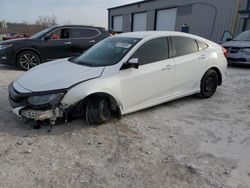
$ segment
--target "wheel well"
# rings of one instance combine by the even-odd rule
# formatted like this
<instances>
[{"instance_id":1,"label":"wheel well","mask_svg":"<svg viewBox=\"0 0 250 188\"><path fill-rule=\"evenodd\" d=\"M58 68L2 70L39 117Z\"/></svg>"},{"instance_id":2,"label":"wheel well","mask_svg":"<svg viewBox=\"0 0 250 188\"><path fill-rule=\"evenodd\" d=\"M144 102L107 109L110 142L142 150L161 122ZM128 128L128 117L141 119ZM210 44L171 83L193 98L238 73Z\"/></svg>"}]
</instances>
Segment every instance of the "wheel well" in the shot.
<instances>
[{"instance_id":1,"label":"wheel well","mask_svg":"<svg viewBox=\"0 0 250 188\"><path fill-rule=\"evenodd\" d=\"M110 95L106 93L98 92L100 93L94 93L89 95L82 100L75 104L74 106L70 111L73 117L79 117L83 116L85 112L85 108L89 100L95 100L97 98L103 97L107 99L108 99L109 102L111 107L112 112L115 117L119 119L121 118L121 113L120 109L117 104L116 100Z\"/></svg>"},{"instance_id":2,"label":"wheel well","mask_svg":"<svg viewBox=\"0 0 250 188\"><path fill-rule=\"evenodd\" d=\"M20 54L25 51L30 51L34 53L39 57L41 63L41 60L42 62L41 56L36 50L32 49L23 49L19 51L18 51L15 56L15 64L17 64L17 59L19 55Z\"/></svg>"},{"instance_id":3,"label":"wheel well","mask_svg":"<svg viewBox=\"0 0 250 188\"><path fill-rule=\"evenodd\" d=\"M220 70L216 67L211 67L213 68L209 68L211 69L215 71L216 71L216 72L218 76L219 81L218 79L218 85L220 85L221 87L222 83L222 76Z\"/></svg>"}]
</instances>

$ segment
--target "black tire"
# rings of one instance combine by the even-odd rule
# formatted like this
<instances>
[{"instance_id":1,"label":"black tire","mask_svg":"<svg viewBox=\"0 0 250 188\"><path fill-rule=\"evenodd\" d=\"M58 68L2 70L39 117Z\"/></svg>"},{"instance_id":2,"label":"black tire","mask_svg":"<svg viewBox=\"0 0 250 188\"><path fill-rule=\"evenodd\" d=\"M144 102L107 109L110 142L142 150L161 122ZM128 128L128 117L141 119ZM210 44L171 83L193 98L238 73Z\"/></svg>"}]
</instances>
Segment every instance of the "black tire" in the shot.
<instances>
[{"instance_id":1,"label":"black tire","mask_svg":"<svg viewBox=\"0 0 250 188\"><path fill-rule=\"evenodd\" d=\"M110 102L107 98L101 97L97 97L99 98L90 98L87 103L85 113L85 117L88 124L93 125L97 125L102 124L108 122L111 118L111 107Z\"/></svg>"},{"instance_id":2,"label":"black tire","mask_svg":"<svg viewBox=\"0 0 250 188\"><path fill-rule=\"evenodd\" d=\"M218 75L216 71L211 69L209 69L205 74L202 79L201 81L200 88L200 93L198 95L200 98L205 99L212 97L216 90L218 85Z\"/></svg>"},{"instance_id":3,"label":"black tire","mask_svg":"<svg viewBox=\"0 0 250 188\"><path fill-rule=\"evenodd\" d=\"M20 53L17 57L17 64L22 70L26 71L40 64L41 62L39 56L35 53L31 51L24 51Z\"/></svg>"}]
</instances>

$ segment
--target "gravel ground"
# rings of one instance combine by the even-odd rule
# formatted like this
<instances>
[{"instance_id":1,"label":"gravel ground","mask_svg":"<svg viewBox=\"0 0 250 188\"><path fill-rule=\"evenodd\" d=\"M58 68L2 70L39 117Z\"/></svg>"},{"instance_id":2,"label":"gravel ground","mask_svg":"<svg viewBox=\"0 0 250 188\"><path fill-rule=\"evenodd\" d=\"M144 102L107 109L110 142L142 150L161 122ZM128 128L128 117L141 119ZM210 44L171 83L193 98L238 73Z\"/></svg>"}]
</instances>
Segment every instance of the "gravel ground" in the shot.
<instances>
[{"instance_id":1,"label":"gravel ground","mask_svg":"<svg viewBox=\"0 0 250 188\"><path fill-rule=\"evenodd\" d=\"M8 100L7 88L9 83L23 72L5 66L0 66L0 187L108 187L149 187L194 188L198 187L211 188L245 188L250 187L250 69L245 67L232 67L228 69L228 77L223 86L218 88L217 92L211 99L203 100L193 97L188 97L125 116L120 121L114 120L110 123L96 127L86 125L86 123L80 120L61 125L53 126L52 131L48 132L51 127L47 124L38 130L32 129L31 125L25 124L12 113Z\"/></svg>"}]
</instances>

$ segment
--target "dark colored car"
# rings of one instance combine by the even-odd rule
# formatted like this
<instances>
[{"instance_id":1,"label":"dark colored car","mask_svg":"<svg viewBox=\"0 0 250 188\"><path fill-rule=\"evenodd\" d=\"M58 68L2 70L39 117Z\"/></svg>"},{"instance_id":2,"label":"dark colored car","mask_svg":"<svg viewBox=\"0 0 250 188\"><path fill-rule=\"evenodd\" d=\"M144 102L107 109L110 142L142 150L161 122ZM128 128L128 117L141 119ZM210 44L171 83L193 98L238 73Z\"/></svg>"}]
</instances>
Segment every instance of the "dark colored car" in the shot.
<instances>
[{"instance_id":1,"label":"dark colored car","mask_svg":"<svg viewBox=\"0 0 250 188\"><path fill-rule=\"evenodd\" d=\"M238 36L234 37L233 36L229 31L225 32L222 38L223 46L227 51L228 53L227 57L229 65L230 64L241 64L250 65L250 30L240 33Z\"/></svg>"},{"instance_id":2,"label":"dark colored car","mask_svg":"<svg viewBox=\"0 0 250 188\"><path fill-rule=\"evenodd\" d=\"M0 63L5 64L10 64L17 65L24 70L28 70L33 67L39 64L44 62L62 58L77 56L81 54L86 50L98 42L109 36L109 33L103 28L90 26L68 25L63 26L55 26L44 30L26 39L16 39L5 41L0 42Z\"/></svg>"}]
</instances>

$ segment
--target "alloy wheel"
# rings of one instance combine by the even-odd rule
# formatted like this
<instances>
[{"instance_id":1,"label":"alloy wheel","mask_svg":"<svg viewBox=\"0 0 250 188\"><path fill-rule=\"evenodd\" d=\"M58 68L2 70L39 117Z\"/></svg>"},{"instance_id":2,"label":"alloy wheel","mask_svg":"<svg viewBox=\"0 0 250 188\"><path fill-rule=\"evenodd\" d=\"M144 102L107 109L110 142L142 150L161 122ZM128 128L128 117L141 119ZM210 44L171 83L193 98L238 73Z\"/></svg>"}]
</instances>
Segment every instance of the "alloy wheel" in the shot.
<instances>
[{"instance_id":1,"label":"alloy wheel","mask_svg":"<svg viewBox=\"0 0 250 188\"><path fill-rule=\"evenodd\" d=\"M27 70L28 70L38 65L39 63L39 61L36 56L26 53L28 54L23 54L20 58L20 65Z\"/></svg>"}]
</instances>

